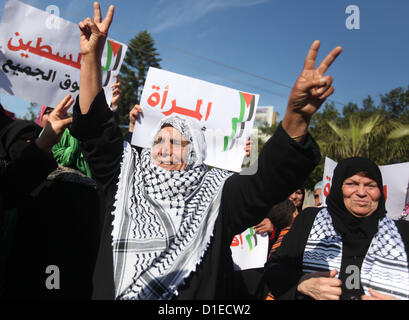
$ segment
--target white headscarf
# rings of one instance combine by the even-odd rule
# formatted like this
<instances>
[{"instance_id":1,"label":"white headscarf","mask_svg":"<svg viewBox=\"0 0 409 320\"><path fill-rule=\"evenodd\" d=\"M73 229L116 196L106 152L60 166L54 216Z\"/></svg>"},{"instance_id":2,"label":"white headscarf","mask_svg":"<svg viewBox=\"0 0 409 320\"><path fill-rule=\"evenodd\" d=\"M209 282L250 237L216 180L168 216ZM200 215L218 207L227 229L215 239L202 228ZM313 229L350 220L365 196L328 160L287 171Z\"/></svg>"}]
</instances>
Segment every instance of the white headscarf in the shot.
<instances>
[{"instance_id":1,"label":"white headscarf","mask_svg":"<svg viewBox=\"0 0 409 320\"><path fill-rule=\"evenodd\" d=\"M116 298L121 299L169 299L178 294L178 288L190 274L196 269L209 245L219 210L222 187L231 173L223 170L215 169L208 171L203 162L206 156L206 146L203 133L197 124L178 117L171 117L161 121L155 131L154 138L164 125L169 124L180 132L190 144L189 154L185 170L166 170L153 163L150 149L143 149L140 155L129 144L125 143L123 159L116 197L112 232Z\"/></svg>"},{"instance_id":2,"label":"white headscarf","mask_svg":"<svg viewBox=\"0 0 409 320\"><path fill-rule=\"evenodd\" d=\"M203 164L206 158L206 149L207 147L204 135L202 130L201 130L199 122L193 119L191 120L184 119L178 116L173 116L171 117L163 118L158 124L154 131L154 134L151 140L151 146L153 146L153 142L155 141L156 137L160 131L164 126L169 125L178 130L189 143L189 151L188 156L186 160L186 170L188 170L199 166Z\"/></svg>"}]
</instances>

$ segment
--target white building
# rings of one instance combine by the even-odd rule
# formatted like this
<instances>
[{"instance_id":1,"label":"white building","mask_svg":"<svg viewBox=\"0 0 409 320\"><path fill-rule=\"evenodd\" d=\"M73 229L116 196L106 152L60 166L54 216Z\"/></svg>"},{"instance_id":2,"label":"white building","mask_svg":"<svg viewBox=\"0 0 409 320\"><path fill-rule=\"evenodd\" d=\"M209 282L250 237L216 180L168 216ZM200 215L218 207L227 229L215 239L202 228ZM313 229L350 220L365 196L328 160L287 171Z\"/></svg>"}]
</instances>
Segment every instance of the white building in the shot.
<instances>
[{"instance_id":1,"label":"white building","mask_svg":"<svg viewBox=\"0 0 409 320\"><path fill-rule=\"evenodd\" d=\"M278 113L274 111L274 107L272 106L259 106L257 108L255 117L254 124L251 136L254 138L260 136L260 133L258 131L258 127L264 126L266 122L268 126L271 126L278 121ZM270 137L266 135L262 135L264 136L260 137L263 141L268 141L266 140Z\"/></svg>"},{"instance_id":2,"label":"white building","mask_svg":"<svg viewBox=\"0 0 409 320\"><path fill-rule=\"evenodd\" d=\"M277 117L277 113L273 111L275 110L273 106L258 106L256 112L254 123L254 127L264 126L263 125L265 121L270 126L274 123L275 123Z\"/></svg>"}]
</instances>

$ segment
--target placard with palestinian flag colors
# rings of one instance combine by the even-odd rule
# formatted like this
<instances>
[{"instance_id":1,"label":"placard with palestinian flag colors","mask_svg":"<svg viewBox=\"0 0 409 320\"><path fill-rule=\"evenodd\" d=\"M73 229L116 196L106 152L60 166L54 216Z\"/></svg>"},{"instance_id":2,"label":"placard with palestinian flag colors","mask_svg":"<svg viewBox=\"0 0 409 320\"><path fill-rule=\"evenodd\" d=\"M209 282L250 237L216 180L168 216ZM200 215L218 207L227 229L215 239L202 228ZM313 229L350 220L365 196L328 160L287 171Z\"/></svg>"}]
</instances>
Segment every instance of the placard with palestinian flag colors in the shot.
<instances>
[{"instance_id":1,"label":"placard with palestinian flag colors","mask_svg":"<svg viewBox=\"0 0 409 320\"><path fill-rule=\"evenodd\" d=\"M199 128L203 131L207 146L207 157L205 163L210 166L236 172L240 172L245 153L244 148L246 141L249 137L253 126L259 95L238 90L167 71L151 67L148 72L140 102L143 115L136 124L132 139L132 144L142 147L150 147L153 140L154 129L162 118L176 115L197 122Z\"/></svg>"},{"instance_id":2,"label":"placard with palestinian flag colors","mask_svg":"<svg viewBox=\"0 0 409 320\"><path fill-rule=\"evenodd\" d=\"M63 19L55 15L28 5L16 0L7 0L0 25L0 92L40 104L55 107L67 94L71 94L75 99L79 92L81 62L82 58L80 47L80 31L77 24ZM116 82L116 76L119 72L127 50L127 45L108 38L104 50L102 60L103 86L109 105L112 98L112 90L110 86Z\"/></svg>"}]
</instances>

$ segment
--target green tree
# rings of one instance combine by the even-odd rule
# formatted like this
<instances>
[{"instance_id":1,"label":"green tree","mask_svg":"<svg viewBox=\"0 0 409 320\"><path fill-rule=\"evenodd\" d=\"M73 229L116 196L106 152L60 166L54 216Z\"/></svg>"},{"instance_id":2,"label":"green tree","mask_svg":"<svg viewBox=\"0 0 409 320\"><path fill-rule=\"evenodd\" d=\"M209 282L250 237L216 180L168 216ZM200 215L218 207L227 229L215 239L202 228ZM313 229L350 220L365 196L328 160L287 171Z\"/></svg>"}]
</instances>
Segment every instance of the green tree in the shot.
<instances>
[{"instance_id":1,"label":"green tree","mask_svg":"<svg viewBox=\"0 0 409 320\"><path fill-rule=\"evenodd\" d=\"M327 125L328 121L333 121L339 125L342 123L342 118L340 115L333 102L329 103L326 103L320 112L316 113L313 117L311 121L310 128L310 133L315 137L323 137L324 139L331 140L334 138L334 134Z\"/></svg>"},{"instance_id":2,"label":"green tree","mask_svg":"<svg viewBox=\"0 0 409 320\"><path fill-rule=\"evenodd\" d=\"M390 130L385 143L386 144L385 153L381 155L386 159L380 159L380 163L384 164L405 162L409 161L409 124L403 124L398 121L391 120L391 130Z\"/></svg>"},{"instance_id":3,"label":"green tree","mask_svg":"<svg viewBox=\"0 0 409 320\"><path fill-rule=\"evenodd\" d=\"M269 138L273 135L278 126L278 123L273 123L271 127L267 122L268 121L263 121L262 125L258 127L258 138L257 136L258 142L258 154L259 154L263 146L268 139Z\"/></svg>"},{"instance_id":4,"label":"green tree","mask_svg":"<svg viewBox=\"0 0 409 320\"><path fill-rule=\"evenodd\" d=\"M325 156L337 161L349 156L357 155L370 158L379 165L385 165L409 161L409 86L408 89L396 88L385 94L380 94L380 104L376 104L370 95L362 101L361 107L353 103L348 103L343 109L341 117L332 106L326 105L324 110L314 115L310 130L311 134L320 146L323 159L311 174L306 183L307 187L311 188L313 183L322 179Z\"/></svg>"},{"instance_id":5,"label":"green tree","mask_svg":"<svg viewBox=\"0 0 409 320\"><path fill-rule=\"evenodd\" d=\"M337 161L352 156L361 156L369 158L379 165L385 165L409 161L409 87L405 89L400 87L380 96L380 103L376 103L369 94L360 105L350 102L343 107L341 115L333 103L326 103L320 111L314 115L311 121L309 131L321 148L322 160L309 176L304 185L307 189L312 189L316 182L321 181L325 162L325 156ZM264 142L259 140L260 150ZM261 130L266 133L268 128Z\"/></svg>"},{"instance_id":6,"label":"green tree","mask_svg":"<svg viewBox=\"0 0 409 320\"><path fill-rule=\"evenodd\" d=\"M349 102L351 103L349 103L343 107L343 111L342 114L344 118L347 118L353 114L357 113L359 110L359 108L357 104L353 103Z\"/></svg>"},{"instance_id":7,"label":"green tree","mask_svg":"<svg viewBox=\"0 0 409 320\"><path fill-rule=\"evenodd\" d=\"M314 115L311 122L309 131L320 146L324 142L329 141L333 141L336 139L336 135L330 128L327 123L331 120L338 124L341 124L343 119L342 117L336 108L334 102L329 102L324 105L319 112ZM322 158L320 162L314 169L310 175L305 182L304 187L308 189L313 189L314 185L319 181L322 180L323 173L325 162L325 158L326 154L322 153ZM355 110L352 104L348 107L351 112Z\"/></svg>"},{"instance_id":8,"label":"green tree","mask_svg":"<svg viewBox=\"0 0 409 320\"><path fill-rule=\"evenodd\" d=\"M399 139L404 137L409 136L409 125L398 124L396 128L388 134L388 139Z\"/></svg>"},{"instance_id":9,"label":"green tree","mask_svg":"<svg viewBox=\"0 0 409 320\"><path fill-rule=\"evenodd\" d=\"M140 32L129 42L127 52L122 66L120 72L120 76L122 93L119 105L120 119L120 123L126 125L129 123L128 113L135 104L140 102L141 95L149 67L161 68L159 54L154 45L154 41L150 34L145 30Z\"/></svg>"},{"instance_id":10,"label":"green tree","mask_svg":"<svg viewBox=\"0 0 409 320\"><path fill-rule=\"evenodd\" d=\"M38 118L40 111L40 105L36 103L30 102L30 106L28 108L28 113L25 114L23 118L25 120L30 120L34 121Z\"/></svg>"},{"instance_id":11,"label":"green tree","mask_svg":"<svg viewBox=\"0 0 409 320\"><path fill-rule=\"evenodd\" d=\"M384 95L380 95L381 103L381 107L387 112L388 118L393 119L398 119L404 123L409 124L409 85L406 91L403 87L399 87L390 91L390 92Z\"/></svg>"},{"instance_id":12,"label":"green tree","mask_svg":"<svg viewBox=\"0 0 409 320\"><path fill-rule=\"evenodd\" d=\"M354 114L349 116L349 126L343 128L339 126L333 121L327 121L328 125L336 135L337 139L330 141L322 141L320 145L322 152L337 161L345 158L359 156L370 158L371 154L372 141L379 135L385 136L384 126L380 126L383 120L382 115L374 115L364 120L360 119L359 115Z\"/></svg>"},{"instance_id":13,"label":"green tree","mask_svg":"<svg viewBox=\"0 0 409 320\"><path fill-rule=\"evenodd\" d=\"M374 101L370 95L369 94L367 98L363 100L362 105L362 110L370 113L375 112L376 112L377 108Z\"/></svg>"}]
</instances>

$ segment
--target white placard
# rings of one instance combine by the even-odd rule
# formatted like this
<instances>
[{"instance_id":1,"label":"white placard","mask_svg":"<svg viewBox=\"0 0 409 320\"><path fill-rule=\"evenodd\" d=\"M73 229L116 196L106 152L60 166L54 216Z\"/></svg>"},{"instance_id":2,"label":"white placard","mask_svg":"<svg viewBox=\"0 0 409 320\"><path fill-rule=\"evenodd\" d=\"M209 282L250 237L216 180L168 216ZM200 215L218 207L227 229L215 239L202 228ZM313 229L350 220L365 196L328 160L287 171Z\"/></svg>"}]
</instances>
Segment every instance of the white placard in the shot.
<instances>
[{"instance_id":1,"label":"white placard","mask_svg":"<svg viewBox=\"0 0 409 320\"><path fill-rule=\"evenodd\" d=\"M325 161L324 170L322 183L321 198L322 205L326 205L326 198L329 194L332 183L333 171L334 171L336 166L337 166L337 162L336 162L331 159L327 157L326 156Z\"/></svg>"},{"instance_id":2,"label":"white placard","mask_svg":"<svg viewBox=\"0 0 409 320\"><path fill-rule=\"evenodd\" d=\"M75 98L79 91L81 61L82 57L80 49L80 32L78 25L42 10L33 7L16 0L8 0L5 6L0 27L0 92L40 104L54 107L69 93ZM128 46L111 39L107 39L102 59L103 85L108 104L110 104L112 93L111 85L117 80L114 76L118 74Z\"/></svg>"},{"instance_id":3,"label":"white placard","mask_svg":"<svg viewBox=\"0 0 409 320\"><path fill-rule=\"evenodd\" d=\"M267 260L268 251L269 237L267 233L261 234L255 233L253 226L242 233L235 236L230 247L234 264L234 270L242 270L258 268L263 268Z\"/></svg>"},{"instance_id":4,"label":"white placard","mask_svg":"<svg viewBox=\"0 0 409 320\"><path fill-rule=\"evenodd\" d=\"M386 206L387 214L390 218L395 219L399 218L405 209L407 195L409 182L409 162L389 165L379 166L382 175L384 187L383 188L386 199ZM337 164L338 163L327 157L325 159L325 163L323 179L323 186L321 196L323 203L325 203L326 198L329 194L332 183L333 172Z\"/></svg>"},{"instance_id":5,"label":"white placard","mask_svg":"<svg viewBox=\"0 0 409 320\"><path fill-rule=\"evenodd\" d=\"M151 67L148 72L140 103L143 114L140 120L136 122L131 144L143 147L150 147L153 139L154 129L162 118L176 115L197 122L204 133L207 147L207 157L205 161L207 165L237 172L240 171L245 153L244 149L245 143L251 133L254 121L259 96L185 76Z\"/></svg>"}]
</instances>

